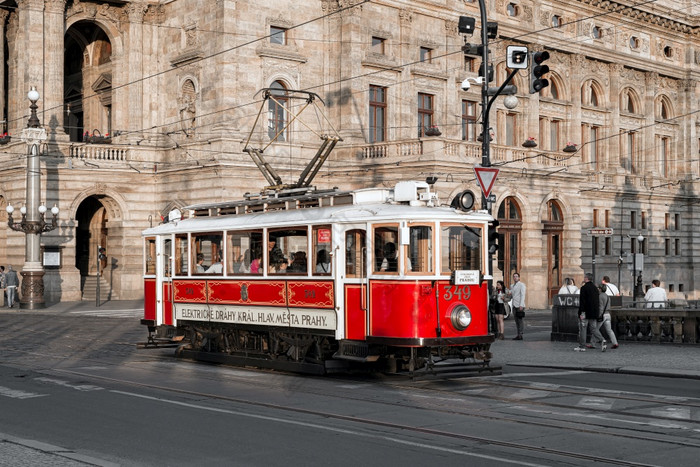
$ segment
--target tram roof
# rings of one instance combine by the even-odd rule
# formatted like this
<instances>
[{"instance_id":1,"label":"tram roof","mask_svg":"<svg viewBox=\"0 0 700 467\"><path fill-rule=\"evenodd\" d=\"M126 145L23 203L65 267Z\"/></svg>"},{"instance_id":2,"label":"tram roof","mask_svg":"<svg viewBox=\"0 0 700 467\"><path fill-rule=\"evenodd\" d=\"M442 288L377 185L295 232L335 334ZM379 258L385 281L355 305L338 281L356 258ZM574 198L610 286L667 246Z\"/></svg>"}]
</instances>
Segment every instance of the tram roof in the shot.
<instances>
[{"instance_id":1,"label":"tram roof","mask_svg":"<svg viewBox=\"0 0 700 467\"><path fill-rule=\"evenodd\" d=\"M493 218L486 212L466 212L447 206L429 206L430 203L397 201L394 189L379 188L342 192L331 190L315 193L304 193L282 197L256 196L240 201L193 205L186 207L193 215L189 218L165 223L143 231L143 236L176 233L255 229L266 227L270 228L301 225L319 225L332 223L417 221L438 220L445 222L488 221Z\"/></svg>"}]
</instances>

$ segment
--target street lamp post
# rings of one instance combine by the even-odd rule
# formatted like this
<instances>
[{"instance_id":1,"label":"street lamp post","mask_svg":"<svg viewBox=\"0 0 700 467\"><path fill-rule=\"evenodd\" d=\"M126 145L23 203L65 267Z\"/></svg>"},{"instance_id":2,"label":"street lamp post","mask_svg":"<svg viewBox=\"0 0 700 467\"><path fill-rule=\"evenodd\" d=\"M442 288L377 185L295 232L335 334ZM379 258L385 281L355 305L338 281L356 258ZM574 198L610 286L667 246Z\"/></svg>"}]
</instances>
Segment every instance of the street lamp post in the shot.
<instances>
[{"instance_id":1,"label":"street lamp post","mask_svg":"<svg viewBox=\"0 0 700 467\"><path fill-rule=\"evenodd\" d=\"M15 222L13 218L14 207L9 203L6 209L8 213L8 225L12 230L25 232L25 261L21 273L23 278L22 282L20 302L20 308L27 309L38 309L44 307L44 270L40 256L40 238L42 233L50 231L57 227L57 216L60 210L56 205L51 210L52 216L51 223L45 222L46 206L40 203L41 189L41 179L39 145L47 139L46 130L40 127L41 123L37 115L37 102L40 96L35 87L32 87L27 95L31 103L30 108L31 112L27 126L22 132L21 139L28 145L26 187L26 203L20 210L22 217L21 221Z\"/></svg>"},{"instance_id":2,"label":"street lamp post","mask_svg":"<svg viewBox=\"0 0 700 467\"><path fill-rule=\"evenodd\" d=\"M643 294L641 290L642 282L643 256L643 246L644 236L640 234L636 238L638 244L633 257L633 297L634 301L643 298ZM636 241L633 237L632 242Z\"/></svg>"}]
</instances>

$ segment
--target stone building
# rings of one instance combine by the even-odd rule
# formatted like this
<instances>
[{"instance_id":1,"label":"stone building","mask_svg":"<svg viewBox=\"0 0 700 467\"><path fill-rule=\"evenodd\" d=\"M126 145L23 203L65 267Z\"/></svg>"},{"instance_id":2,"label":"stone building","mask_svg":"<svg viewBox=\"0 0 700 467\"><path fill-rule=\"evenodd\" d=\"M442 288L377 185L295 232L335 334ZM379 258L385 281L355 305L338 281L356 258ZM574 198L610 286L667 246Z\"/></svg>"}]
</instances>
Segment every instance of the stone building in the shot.
<instances>
[{"instance_id":1,"label":"stone building","mask_svg":"<svg viewBox=\"0 0 700 467\"><path fill-rule=\"evenodd\" d=\"M478 0L387 0L163 1L1 0L0 27L5 46L0 51L0 110L8 137L0 148L0 205L21 205L25 197L27 145L18 138L30 112L26 93L32 85L40 92L39 117L49 136L42 148L42 201L60 206L59 228L42 236L45 251L60 252L60 266L48 268L44 281L48 301L79 299L97 268L97 244L107 247L103 281L115 299L142 297L143 250L140 233L174 208L200 202L237 198L267 184L244 148L246 144L264 147L278 131L280 135L264 154L286 181L294 179L320 146L318 135L335 128L343 138L313 183L319 187L353 188L435 176L440 197L447 202L462 189L478 190L472 167L481 162L480 124L480 85L463 92L462 80L477 77L480 58L462 53L464 42L479 43L481 25ZM489 42L496 85L504 82L507 45L525 45L532 51L549 51L550 87L531 95L526 69L516 75L518 106L509 110L498 97L489 113L492 126L491 162L499 168L493 213L500 218L501 248L494 270L497 279L518 269L528 287L528 306L545 307L566 276L579 280L595 261L597 276L608 275L629 295L632 284L627 252L644 253L644 283L659 278L671 297L697 298L695 267L700 254L697 190L700 173L700 5L694 0L660 0L635 5L624 0L485 0L489 21L498 22L497 36ZM5 228L0 229L0 264L22 265L24 235ZM315 92L323 103L323 115L306 112L283 130L300 102L292 90ZM459 16L477 18L474 36L458 33ZM261 89L267 89L278 98L261 109ZM614 235L590 237L589 228L614 228ZM441 136L426 136L425 129L438 126ZM539 144L534 148L521 147L531 137Z\"/></svg>"}]
</instances>

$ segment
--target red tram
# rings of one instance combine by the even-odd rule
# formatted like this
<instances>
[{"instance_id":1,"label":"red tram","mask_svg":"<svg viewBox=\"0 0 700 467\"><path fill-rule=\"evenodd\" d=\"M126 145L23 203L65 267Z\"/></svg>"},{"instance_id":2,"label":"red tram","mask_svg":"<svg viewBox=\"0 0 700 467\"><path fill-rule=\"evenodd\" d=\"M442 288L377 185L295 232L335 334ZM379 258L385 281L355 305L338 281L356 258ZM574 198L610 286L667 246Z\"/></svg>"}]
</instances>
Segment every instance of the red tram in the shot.
<instances>
[{"instance_id":1,"label":"red tram","mask_svg":"<svg viewBox=\"0 0 700 467\"><path fill-rule=\"evenodd\" d=\"M145 230L145 315L142 323L149 327L149 342L155 344L163 339L180 341L179 354L208 360L320 373L361 365L391 372L433 370L449 362L482 370L489 369L490 345L494 339L488 327L487 245L488 227L493 218L485 212L467 212L441 205L427 182L400 182L392 189L366 189L351 191L298 189L249 196L240 201L186 207L187 216L175 211L164 224Z\"/></svg>"}]
</instances>

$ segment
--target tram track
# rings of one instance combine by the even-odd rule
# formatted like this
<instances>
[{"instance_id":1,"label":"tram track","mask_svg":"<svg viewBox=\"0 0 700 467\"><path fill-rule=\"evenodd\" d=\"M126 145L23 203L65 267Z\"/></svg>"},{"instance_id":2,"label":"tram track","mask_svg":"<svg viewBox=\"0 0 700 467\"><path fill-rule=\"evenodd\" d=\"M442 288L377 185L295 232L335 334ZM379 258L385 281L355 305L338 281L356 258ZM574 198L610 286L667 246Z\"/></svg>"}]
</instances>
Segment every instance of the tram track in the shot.
<instances>
[{"instance_id":1,"label":"tram track","mask_svg":"<svg viewBox=\"0 0 700 467\"><path fill-rule=\"evenodd\" d=\"M200 391L169 387L157 384L139 382L70 370L57 370L62 372L85 378L92 378L137 388L144 388L204 399L218 400L250 407L257 407L289 413L295 413L332 420L337 420L369 427L378 427L405 432L476 443L492 446L549 455L569 459L606 463L610 465L640 466L649 464L612 458L599 455L583 453L482 436L454 432L348 415L325 410L316 410ZM630 433L627 429L601 430L605 425L588 424L581 422L558 423L508 416L450 410L433 406L428 407L418 404L411 404L410 408L418 410L426 410L486 420L560 429L583 434L604 434L615 438L657 443L668 446L700 448L700 443L660 436L649 436L649 432ZM359 401L367 401L367 397L357 396L348 396L347 392L338 396L322 391L313 391L306 388L301 391L311 395L321 395ZM422 393L445 393L446 391L427 388L410 387L411 391L418 391ZM373 402L394 406L398 408L407 408L406 404L382 400ZM391 383L373 381L387 387L391 386L405 390L408 386ZM266 389L287 388L285 384L271 384L267 382ZM649 403L650 399L640 399ZM461 393L460 397L469 397ZM522 404L526 401L517 401Z\"/></svg>"}]
</instances>

